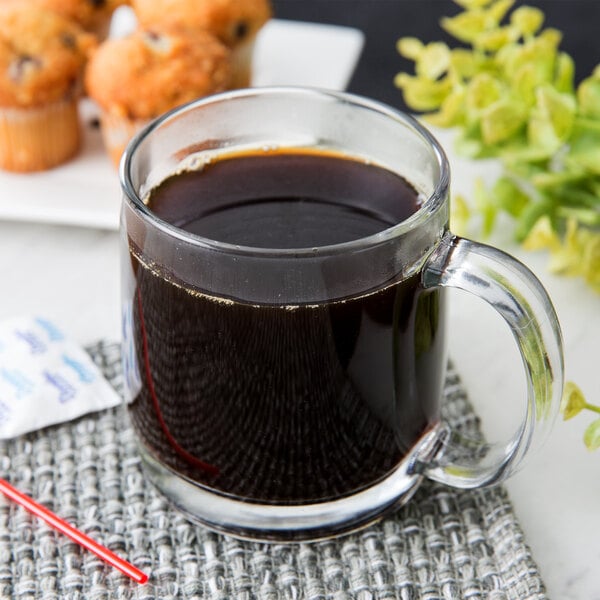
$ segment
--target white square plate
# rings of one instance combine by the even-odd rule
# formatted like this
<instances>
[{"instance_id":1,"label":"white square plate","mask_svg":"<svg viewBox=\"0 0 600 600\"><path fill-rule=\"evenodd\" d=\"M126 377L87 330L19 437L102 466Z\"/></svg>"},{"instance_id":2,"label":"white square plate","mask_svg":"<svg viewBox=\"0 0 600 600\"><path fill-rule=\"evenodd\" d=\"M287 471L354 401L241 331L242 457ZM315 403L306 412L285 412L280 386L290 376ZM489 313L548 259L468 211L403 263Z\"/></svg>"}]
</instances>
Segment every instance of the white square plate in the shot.
<instances>
[{"instance_id":1,"label":"white square plate","mask_svg":"<svg viewBox=\"0 0 600 600\"><path fill-rule=\"evenodd\" d=\"M82 100L82 114L84 135L82 152L73 160L49 171L26 174L0 173L0 219L54 223L117 230L121 198L117 171L105 154L98 128L90 125L98 111L90 100ZM257 41L254 68L253 86L278 85L299 85L341 90L347 86L363 46L363 33L351 28L272 19L262 30ZM130 14L120 13L122 21L113 28L113 34L121 34L131 26Z\"/></svg>"}]
</instances>

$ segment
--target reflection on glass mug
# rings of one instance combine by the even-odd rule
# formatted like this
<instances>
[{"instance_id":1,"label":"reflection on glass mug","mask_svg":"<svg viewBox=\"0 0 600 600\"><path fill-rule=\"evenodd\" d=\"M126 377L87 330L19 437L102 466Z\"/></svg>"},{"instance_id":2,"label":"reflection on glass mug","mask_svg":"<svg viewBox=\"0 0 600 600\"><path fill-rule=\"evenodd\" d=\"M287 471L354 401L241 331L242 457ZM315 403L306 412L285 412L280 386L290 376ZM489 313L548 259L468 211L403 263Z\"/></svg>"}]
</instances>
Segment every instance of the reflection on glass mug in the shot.
<instances>
[{"instance_id":1,"label":"reflection on glass mug","mask_svg":"<svg viewBox=\"0 0 600 600\"><path fill-rule=\"evenodd\" d=\"M267 88L229 92L183 106L156 121L131 142L121 164L123 305L129 410L147 473L158 488L188 516L215 529L245 537L288 540L321 538L360 527L409 499L424 476L464 489L493 484L512 474L531 445L544 437L557 411L563 384L561 333L550 301L534 274L504 252L454 236L448 229L449 168L445 155L435 139L411 117L373 101L346 94L299 88ZM522 356L527 379L526 412L520 428L506 444L485 445L461 438L439 415L445 369L445 287L466 289L490 303L509 324Z\"/></svg>"}]
</instances>

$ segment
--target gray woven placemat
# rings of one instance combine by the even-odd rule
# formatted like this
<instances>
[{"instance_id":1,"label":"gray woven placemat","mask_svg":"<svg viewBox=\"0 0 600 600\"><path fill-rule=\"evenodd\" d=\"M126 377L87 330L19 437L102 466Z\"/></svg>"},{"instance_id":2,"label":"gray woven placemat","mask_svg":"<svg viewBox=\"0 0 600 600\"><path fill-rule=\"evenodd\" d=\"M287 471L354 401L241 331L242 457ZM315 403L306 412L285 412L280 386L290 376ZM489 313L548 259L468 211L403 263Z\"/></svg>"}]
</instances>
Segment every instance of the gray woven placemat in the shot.
<instances>
[{"instance_id":1,"label":"gray woven placemat","mask_svg":"<svg viewBox=\"0 0 600 600\"><path fill-rule=\"evenodd\" d=\"M386 519L358 533L329 541L307 544L263 544L244 542L210 532L183 519L144 479L133 436L122 406L64 424L0 443L0 475L109 548L151 575L149 583L141 587L48 527L21 508L0 497L0 598L88 599L95 600L134 598L144 599L261 600L432 600L436 599L545 600L544 585L503 487L476 492L463 492L426 482L411 502ZM478 431L478 424L455 371L450 367L446 388L446 409L451 418L467 430ZM121 384L118 345L100 343L89 351L117 390Z\"/></svg>"}]
</instances>

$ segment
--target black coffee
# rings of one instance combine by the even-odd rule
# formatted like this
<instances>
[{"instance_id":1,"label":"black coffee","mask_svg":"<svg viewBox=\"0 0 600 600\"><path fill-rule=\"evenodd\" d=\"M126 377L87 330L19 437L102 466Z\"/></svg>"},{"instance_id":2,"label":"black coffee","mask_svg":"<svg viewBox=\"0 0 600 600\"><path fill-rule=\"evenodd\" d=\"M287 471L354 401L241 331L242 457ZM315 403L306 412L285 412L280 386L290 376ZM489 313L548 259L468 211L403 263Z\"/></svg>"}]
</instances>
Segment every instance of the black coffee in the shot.
<instances>
[{"instance_id":1,"label":"black coffee","mask_svg":"<svg viewBox=\"0 0 600 600\"><path fill-rule=\"evenodd\" d=\"M148 450L180 474L214 490L253 501L285 503L315 502L343 496L381 480L399 463L416 441L437 420L443 355L443 304L440 292L422 290L418 274L360 296L302 305L257 305L214 296L204 290L187 289L154 264L148 268L142 249L130 246L136 287L133 303L135 348L143 387L130 405L131 420ZM208 165L203 170L175 174L151 192L148 204L155 214L185 230L228 243L269 248L307 248L349 241L379 232L415 213L419 206L417 193L404 179L382 168L329 154L289 152L237 156Z\"/></svg>"}]
</instances>

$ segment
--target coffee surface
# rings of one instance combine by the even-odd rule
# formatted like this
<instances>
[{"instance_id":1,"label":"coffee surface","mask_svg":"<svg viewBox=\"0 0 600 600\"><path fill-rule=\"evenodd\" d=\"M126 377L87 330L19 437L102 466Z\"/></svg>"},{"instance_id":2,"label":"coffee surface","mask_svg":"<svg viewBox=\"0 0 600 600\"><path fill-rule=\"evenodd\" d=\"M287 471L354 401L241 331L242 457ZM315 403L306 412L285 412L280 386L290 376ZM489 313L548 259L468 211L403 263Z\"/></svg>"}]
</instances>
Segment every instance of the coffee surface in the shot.
<instances>
[{"instance_id":1,"label":"coffee surface","mask_svg":"<svg viewBox=\"0 0 600 600\"><path fill-rule=\"evenodd\" d=\"M419 208L419 198L413 187L402 178L388 170L367 163L328 154L266 152L262 154L246 154L208 164L203 169L183 172L162 182L150 195L149 204L156 215L186 231L217 241L244 246L279 249L317 247L351 241L377 233L404 220Z\"/></svg>"},{"instance_id":2,"label":"coffee surface","mask_svg":"<svg viewBox=\"0 0 600 600\"><path fill-rule=\"evenodd\" d=\"M171 280L168 268L148 268L143 249L132 246L134 341L142 386L129 408L133 424L148 450L177 473L219 493L253 501L295 504L328 500L353 493L387 477L415 442L437 420L443 359L443 299L439 290L423 291L417 273L406 280L389 282L368 294L307 305L257 305L222 297ZM149 196L149 208L162 218L186 230L224 242L258 247L299 248L343 242L376 233L413 214L419 205L417 194L405 180L383 169L341 157L290 152L286 154L243 156L212 164L200 172L177 174L162 184Z\"/></svg>"}]
</instances>

